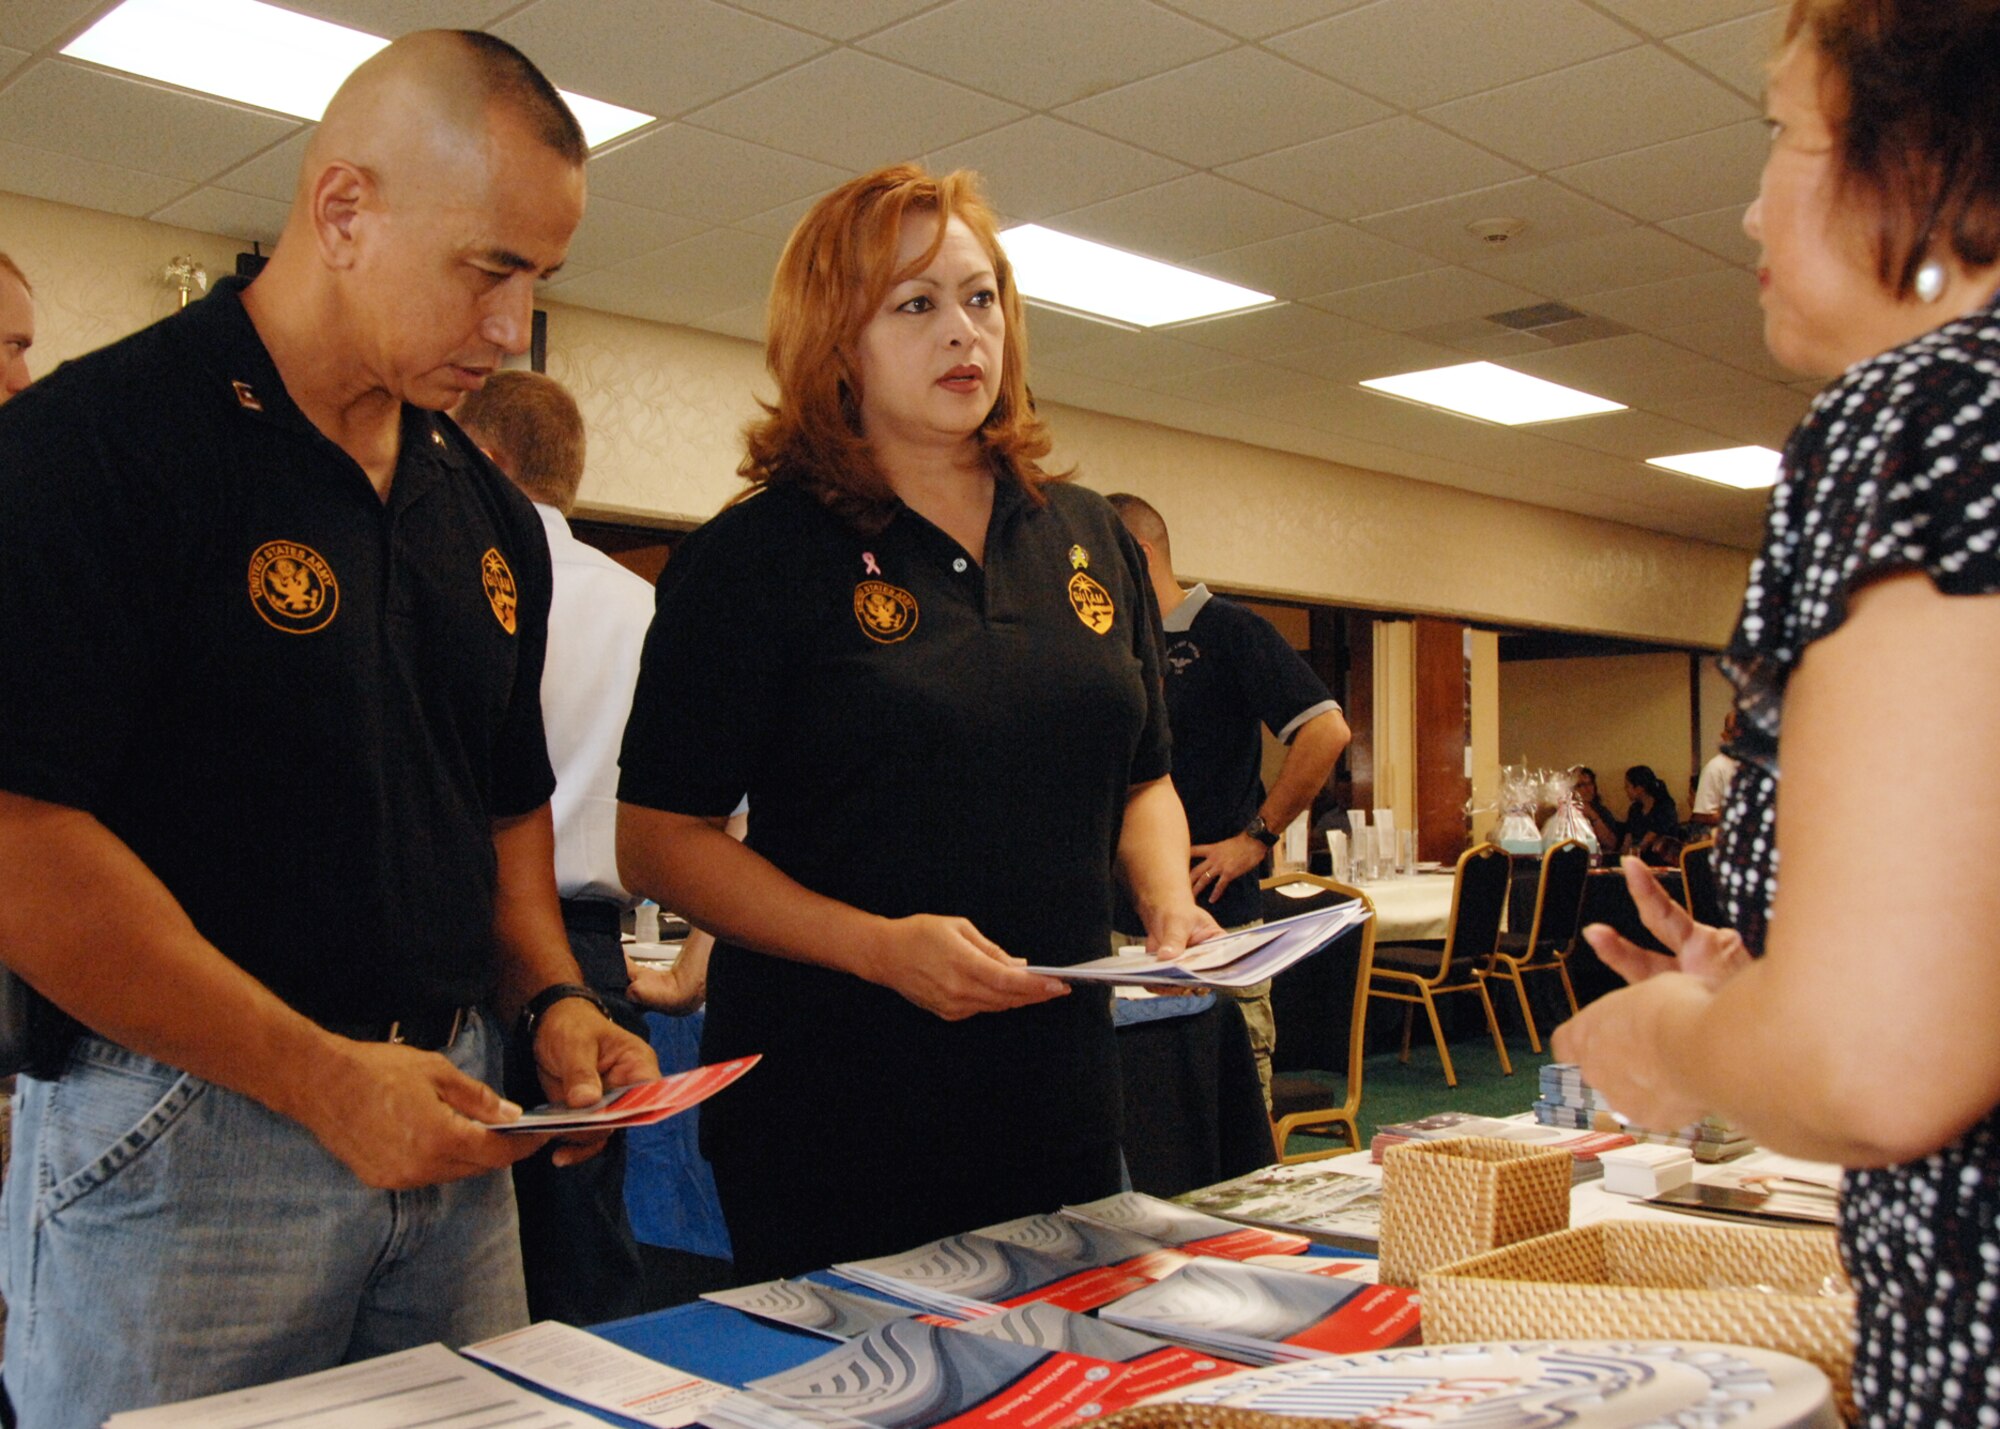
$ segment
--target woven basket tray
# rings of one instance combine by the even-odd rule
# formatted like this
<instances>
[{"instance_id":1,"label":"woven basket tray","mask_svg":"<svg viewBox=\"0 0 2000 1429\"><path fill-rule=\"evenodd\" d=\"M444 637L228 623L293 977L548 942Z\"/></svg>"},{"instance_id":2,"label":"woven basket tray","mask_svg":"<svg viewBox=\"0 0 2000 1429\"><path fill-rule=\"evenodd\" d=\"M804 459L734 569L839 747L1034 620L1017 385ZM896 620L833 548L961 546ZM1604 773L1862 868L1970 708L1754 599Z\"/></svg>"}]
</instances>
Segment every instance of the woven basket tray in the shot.
<instances>
[{"instance_id":1,"label":"woven basket tray","mask_svg":"<svg viewBox=\"0 0 2000 1429\"><path fill-rule=\"evenodd\" d=\"M1828 1375L1844 1413L1853 1416L1850 1380L1855 1303L1832 1230L1608 1221L1551 1234L1440 1267L1421 1276L1423 1334L1427 1344L1533 1339L1640 1339L1737 1344L1776 1350L1812 1362Z\"/></svg>"},{"instance_id":2,"label":"woven basket tray","mask_svg":"<svg viewBox=\"0 0 2000 1429\"><path fill-rule=\"evenodd\" d=\"M1562 1229L1568 1224L1573 1161L1569 1152L1489 1138L1466 1137L1396 1145L1385 1151L1379 1277L1384 1284L1415 1288L1421 1271Z\"/></svg>"}]
</instances>

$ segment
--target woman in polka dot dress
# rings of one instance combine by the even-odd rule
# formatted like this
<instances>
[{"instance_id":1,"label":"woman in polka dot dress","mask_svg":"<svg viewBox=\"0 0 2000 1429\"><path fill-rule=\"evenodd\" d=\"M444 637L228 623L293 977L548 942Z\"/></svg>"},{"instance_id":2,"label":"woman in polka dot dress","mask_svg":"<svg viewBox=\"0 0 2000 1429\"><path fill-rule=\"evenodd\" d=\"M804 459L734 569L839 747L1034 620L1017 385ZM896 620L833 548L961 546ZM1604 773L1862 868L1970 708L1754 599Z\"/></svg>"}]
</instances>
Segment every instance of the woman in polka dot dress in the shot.
<instances>
[{"instance_id":1,"label":"woman in polka dot dress","mask_svg":"<svg viewBox=\"0 0 2000 1429\"><path fill-rule=\"evenodd\" d=\"M2000 1425L2000 1351L1993 1342L2000 1278L2000 630L2000 0L1794 0L1767 92L1773 146L1745 228L1764 250L1759 275L1767 345L1788 368L1836 377L1791 439L1726 665L1738 687L1740 768L1719 833L1718 863L1729 930L1696 926L1636 864L1626 870L1647 922L1679 959L1643 953L1602 927L1588 931L1592 947L1636 984L1595 1003L1557 1033L1556 1050L1635 1121L1670 1126L1719 1112L1776 1149L1848 1166L1840 1237L1860 1298L1854 1389L1867 1425Z\"/></svg>"}]
</instances>

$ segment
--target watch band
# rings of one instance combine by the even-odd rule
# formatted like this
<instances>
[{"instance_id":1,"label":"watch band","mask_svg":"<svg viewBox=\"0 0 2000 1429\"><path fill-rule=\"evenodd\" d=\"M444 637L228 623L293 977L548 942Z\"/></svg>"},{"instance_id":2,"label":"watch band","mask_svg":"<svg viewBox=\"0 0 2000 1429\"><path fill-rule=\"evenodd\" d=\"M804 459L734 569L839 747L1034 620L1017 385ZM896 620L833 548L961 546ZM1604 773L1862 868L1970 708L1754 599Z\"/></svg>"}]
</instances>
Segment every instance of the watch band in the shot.
<instances>
[{"instance_id":1,"label":"watch band","mask_svg":"<svg viewBox=\"0 0 2000 1429\"><path fill-rule=\"evenodd\" d=\"M522 1035L532 1043L539 1022L553 1006L562 1001L574 998L588 1001L603 1015L609 1018L609 1013L604 999L594 990L584 985L568 983L557 983L544 988L531 999L523 1009L520 1020Z\"/></svg>"},{"instance_id":2,"label":"watch band","mask_svg":"<svg viewBox=\"0 0 2000 1429\"><path fill-rule=\"evenodd\" d=\"M1279 840L1279 835L1268 827L1260 812L1252 820L1243 831L1269 848L1274 847Z\"/></svg>"}]
</instances>

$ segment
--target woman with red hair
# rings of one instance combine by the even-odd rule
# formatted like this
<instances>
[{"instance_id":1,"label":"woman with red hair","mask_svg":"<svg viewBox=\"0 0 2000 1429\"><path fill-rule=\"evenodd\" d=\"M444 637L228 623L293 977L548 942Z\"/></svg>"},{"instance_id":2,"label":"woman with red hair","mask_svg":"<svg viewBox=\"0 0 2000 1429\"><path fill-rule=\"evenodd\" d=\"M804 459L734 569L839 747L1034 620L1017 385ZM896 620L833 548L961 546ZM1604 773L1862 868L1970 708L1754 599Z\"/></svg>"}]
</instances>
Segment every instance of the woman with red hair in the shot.
<instances>
[{"instance_id":1,"label":"woman with red hair","mask_svg":"<svg viewBox=\"0 0 2000 1429\"><path fill-rule=\"evenodd\" d=\"M703 1133L744 1280L798 1273L1115 1191L1121 1182L1118 1069L1106 996L1021 970L1100 957L1110 934L1113 873L1125 878L1157 948L1172 950L1215 931L1188 889L1188 829L1170 781L1156 614L1140 554L1105 501L1040 466L1051 445L1026 389L1021 303L991 217L969 178L898 166L854 180L821 200L794 231L773 281L766 357L779 394L747 432L748 493L687 539L663 574L622 760L619 860L624 880L715 933L704 1059L762 1053L762 1065L703 1110ZM738 845L715 827L748 794L749 837Z\"/></svg>"},{"instance_id":2,"label":"woman with red hair","mask_svg":"<svg viewBox=\"0 0 2000 1429\"><path fill-rule=\"evenodd\" d=\"M1795 0L1766 94L1772 149L1744 227L1763 249L1759 272L1767 346L1788 367L1833 378L1792 437L1725 666L1738 690L1737 769L1718 831L1716 867L1729 930L1695 925L1634 861L1625 870L1647 924L1678 957L1644 954L1602 926L1585 930L1594 949L1637 983L1597 1002L1556 1033L1556 1051L1635 1122L1669 1128L1718 1112L1778 1150L1845 1165L1840 1241L1859 1296L1853 1392L1869 1426L2000 1425L2000 941L2000 812L1984 792L2000 787L1993 713L2000 705L2000 0Z\"/></svg>"}]
</instances>

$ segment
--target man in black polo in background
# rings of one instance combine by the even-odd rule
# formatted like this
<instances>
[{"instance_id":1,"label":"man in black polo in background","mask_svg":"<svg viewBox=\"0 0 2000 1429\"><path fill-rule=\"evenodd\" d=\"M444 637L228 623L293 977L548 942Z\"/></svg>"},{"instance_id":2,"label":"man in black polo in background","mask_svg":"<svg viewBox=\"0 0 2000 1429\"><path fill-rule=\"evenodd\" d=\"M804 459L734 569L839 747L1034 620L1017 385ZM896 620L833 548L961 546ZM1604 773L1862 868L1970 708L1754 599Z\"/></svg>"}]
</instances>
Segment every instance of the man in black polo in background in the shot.
<instances>
[{"instance_id":1,"label":"man in black polo in background","mask_svg":"<svg viewBox=\"0 0 2000 1429\"><path fill-rule=\"evenodd\" d=\"M518 1113L494 1091L500 1038L519 1022L551 1099L574 1106L655 1072L651 1049L607 1020L568 952L557 904L539 687L550 583L548 552L532 508L439 412L528 344L534 282L560 265L582 208L584 141L560 97L518 51L485 35L432 31L403 38L354 71L309 143L291 217L266 271L50 376L0 411L0 955L50 1003L17 1104L16 1151L5 1194L6 1385L26 1425L96 1426L111 1412L265 1381L434 1340L458 1344L525 1321L508 1165L547 1141L490 1130ZM602 1138L557 1151L578 1160Z\"/></svg>"},{"instance_id":2,"label":"man in black polo in background","mask_svg":"<svg viewBox=\"0 0 2000 1429\"><path fill-rule=\"evenodd\" d=\"M1108 498L1142 549L1161 612L1165 651L1163 675L1173 741L1172 779L1185 807L1193 845L1190 877L1197 899L1227 929L1262 920L1259 873L1282 832L1322 787L1351 736L1338 704L1305 662L1267 621L1241 605L1211 594L1203 584L1184 591L1174 574L1167 527L1159 512L1140 497L1122 492ZM1238 993L1268 1106L1275 1033L1268 980ZM1278 777L1268 794L1263 785L1261 725L1289 747ZM1123 933L1137 930L1135 914L1121 903L1118 926Z\"/></svg>"}]
</instances>

